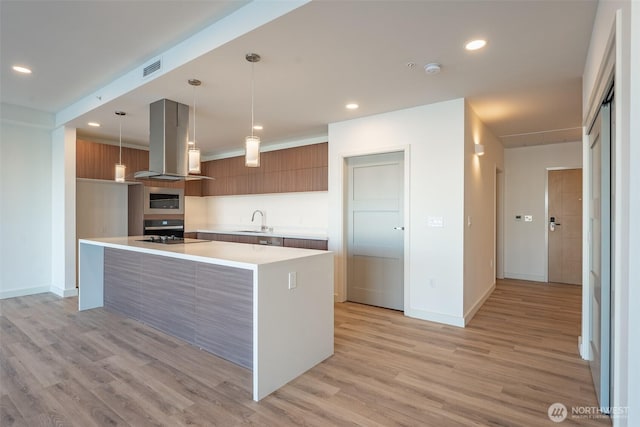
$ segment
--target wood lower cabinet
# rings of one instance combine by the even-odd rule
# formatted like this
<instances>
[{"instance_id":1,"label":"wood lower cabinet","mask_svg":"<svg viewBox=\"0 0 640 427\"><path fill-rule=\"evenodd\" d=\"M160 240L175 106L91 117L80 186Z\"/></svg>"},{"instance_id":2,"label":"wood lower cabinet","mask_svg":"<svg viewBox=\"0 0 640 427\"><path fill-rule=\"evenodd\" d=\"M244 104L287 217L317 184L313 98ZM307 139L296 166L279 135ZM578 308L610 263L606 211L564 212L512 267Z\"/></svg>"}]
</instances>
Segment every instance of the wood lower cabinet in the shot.
<instances>
[{"instance_id":1,"label":"wood lower cabinet","mask_svg":"<svg viewBox=\"0 0 640 427\"><path fill-rule=\"evenodd\" d=\"M284 238L276 236L261 236L241 235L218 233L198 232L195 238L206 240L253 244L261 244L282 246L296 248L322 250L327 250L328 245L326 240L305 239L293 238ZM185 233L185 237L191 236L195 233Z\"/></svg>"},{"instance_id":2,"label":"wood lower cabinet","mask_svg":"<svg viewBox=\"0 0 640 427\"><path fill-rule=\"evenodd\" d=\"M249 369L253 368L253 275L252 271L211 264L200 263L197 270L196 303L195 319L196 325L195 344L225 359L230 360Z\"/></svg>"},{"instance_id":3,"label":"wood lower cabinet","mask_svg":"<svg viewBox=\"0 0 640 427\"><path fill-rule=\"evenodd\" d=\"M142 254L137 252L116 250L109 248L105 248L104 253L104 306L120 314L130 317L138 319L140 315L140 278L142 262Z\"/></svg>"},{"instance_id":4,"label":"wood lower cabinet","mask_svg":"<svg viewBox=\"0 0 640 427\"><path fill-rule=\"evenodd\" d=\"M328 250L328 244L327 240L304 239L292 238L284 238L283 246L288 247L308 249L324 250Z\"/></svg>"},{"instance_id":5,"label":"wood lower cabinet","mask_svg":"<svg viewBox=\"0 0 640 427\"><path fill-rule=\"evenodd\" d=\"M197 232L197 238L199 239L217 241L221 241L238 243L253 244L259 244L259 240L258 236L243 235L239 235L219 233L215 233Z\"/></svg>"},{"instance_id":6,"label":"wood lower cabinet","mask_svg":"<svg viewBox=\"0 0 640 427\"><path fill-rule=\"evenodd\" d=\"M138 319L145 323L191 343L195 343L196 320L194 314L196 303L196 266L195 262L161 256L143 254L140 281L140 313Z\"/></svg>"},{"instance_id":7,"label":"wood lower cabinet","mask_svg":"<svg viewBox=\"0 0 640 427\"><path fill-rule=\"evenodd\" d=\"M253 369L253 272L249 270L111 248L104 248L104 307L142 322L246 368Z\"/></svg>"}]
</instances>

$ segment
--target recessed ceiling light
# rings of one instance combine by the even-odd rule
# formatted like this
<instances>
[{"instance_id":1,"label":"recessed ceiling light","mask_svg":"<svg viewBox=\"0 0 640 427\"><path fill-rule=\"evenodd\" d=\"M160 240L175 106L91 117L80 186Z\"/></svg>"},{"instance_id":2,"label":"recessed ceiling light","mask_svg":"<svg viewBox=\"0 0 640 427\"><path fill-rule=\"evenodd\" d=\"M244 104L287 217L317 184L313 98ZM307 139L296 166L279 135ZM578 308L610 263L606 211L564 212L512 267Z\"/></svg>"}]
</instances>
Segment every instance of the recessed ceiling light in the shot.
<instances>
[{"instance_id":1,"label":"recessed ceiling light","mask_svg":"<svg viewBox=\"0 0 640 427\"><path fill-rule=\"evenodd\" d=\"M100 123L94 122L87 122L88 126L95 127L99 127L101 126Z\"/></svg>"},{"instance_id":2,"label":"recessed ceiling light","mask_svg":"<svg viewBox=\"0 0 640 427\"><path fill-rule=\"evenodd\" d=\"M256 130L263 130L263 126L258 124L257 124L253 126L253 129Z\"/></svg>"},{"instance_id":3,"label":"recessed ceiling light","mask_svg":"<svg viewBox=\"0 0 640 427\"><path fill-rule=\"evenodd\" d=\"M348 109L353 110L360 108L358 107L360 106L356 103L349 103L344 106Z\"/></svg>"},{"instance_id":4,"label":"recessed ceiling light","mask_svg":"<svg viewBox=\"0 0 640 427\"><path fill-rule=\"evenodd\" d=\"M470 42L466 43L465 48L466 49L471 51L480 49L486 46L487 42L486 40L482 39L475 39L477 40L468 41Z\"/></svg>"},{"instance_id":5,"label":"recessed ceiling light","mask_svg":"<svg viewBox=\"0 0 640 427\"><path fill-rule=\"evenodd\" d=\"M32 70L26 67L17 65L15 65L11 68L15 71L19 73L26 74L31 74L32 72Z\"/></svg>"}]
</instances>

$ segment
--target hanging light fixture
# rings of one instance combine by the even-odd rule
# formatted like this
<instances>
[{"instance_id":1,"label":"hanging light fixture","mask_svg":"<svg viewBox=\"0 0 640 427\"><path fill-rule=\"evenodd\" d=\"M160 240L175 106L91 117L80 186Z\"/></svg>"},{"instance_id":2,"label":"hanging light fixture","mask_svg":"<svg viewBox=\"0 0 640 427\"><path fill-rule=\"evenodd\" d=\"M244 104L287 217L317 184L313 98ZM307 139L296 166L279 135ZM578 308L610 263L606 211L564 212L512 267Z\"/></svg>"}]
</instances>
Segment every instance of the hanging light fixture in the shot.
<instances>
[{"instance_id":1,"label":"hanging light fixture","mask_svg":"<svg viewBox=\"0 0 640 427\"><path fill-rule=\"evenodd\" d=\"M254 135L254 64L260 61L261 57L255 53L250 53L245 56L247 61L252 63L251 78L251 136L247 136L245 140L245 166L250 167L260 167L260 138Z\"/></svg>"},{"instance_id":2,"label":"hanging light fixture","mask_svg":"<svg viewBox=\"0 0 640 427\"><path fill-rule=\"evenodd\" d=\"M196 87L201 85L201 81L196 79L191 79L187 81L193 88L193 140L189 142L188 159L188 172L193 173L200 174L201 172L200 150L196 144Z\"/></svg>"},{"instance_id":3,"label":"hanging light fixture","mask_svg":"<svg viewBox=\"0 0 640 427\"><path fill-rule=\"evenodd\" d=\"M115 166L115 182L125 182L126 170L126 166L122 162L122 117L126 115L126 113L122 111L116 111L115 114L119 116L119 162Z\"/></svg>"}]
</instances>

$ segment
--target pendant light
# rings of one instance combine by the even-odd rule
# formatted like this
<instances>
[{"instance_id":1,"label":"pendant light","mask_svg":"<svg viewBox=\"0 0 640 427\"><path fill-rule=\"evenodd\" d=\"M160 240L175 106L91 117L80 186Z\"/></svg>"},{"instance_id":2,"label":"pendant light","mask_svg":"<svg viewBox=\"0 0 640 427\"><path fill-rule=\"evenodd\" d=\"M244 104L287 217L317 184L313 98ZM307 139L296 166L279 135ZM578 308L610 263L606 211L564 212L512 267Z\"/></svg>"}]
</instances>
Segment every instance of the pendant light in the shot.
<instances>
[{"instance_id":1,"label":"pendant light","mask_svg":"<svg viewBox=\"0 0 640 427\"><path fill-rule=\"evenodd\" d=\"M254 135L254 64L260 61L261 57L255 53L248 53L245 57L248 62L252 63L251 78L251 136L247 136L245 140L245 167L260 167L260 138Z\"/></svg>"},{"instance_id":2,"label":"pendant light","mask_svg":"<svg viewBox=\"0 0 640 427\"><path fill-rule=\"evenodd\" d=\"M126 113L122 111L116 111L115 114L119 116L119 162L115 166L115 182L125 182L126 170L126 166L122 162L122 117L126 115Z\"/></svg>"},{"instance_id":3,"label":"pendant light","mask_svg":"<svg viewBox=\"0 0 640 427\"><path fill-rule=\"evenodd\" d=\"M188 159L188 172L193 173L200 174L201 172L200 150L196 144L196 87L201 85L201 81L196 79L191 79L187 81L193 88L193 140L189 142Z\"/></svg>"}]
</instances>

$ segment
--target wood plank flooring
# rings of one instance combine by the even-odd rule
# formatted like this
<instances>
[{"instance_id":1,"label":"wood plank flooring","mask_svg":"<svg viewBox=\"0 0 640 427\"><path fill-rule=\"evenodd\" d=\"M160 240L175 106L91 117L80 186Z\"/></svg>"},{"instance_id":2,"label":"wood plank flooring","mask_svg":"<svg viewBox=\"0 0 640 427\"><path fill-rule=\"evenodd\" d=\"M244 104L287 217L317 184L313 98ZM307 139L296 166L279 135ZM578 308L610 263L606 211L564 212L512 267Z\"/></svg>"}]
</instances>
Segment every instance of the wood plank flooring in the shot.
<instances>
[{"instance_id":1,"label":"wood plank flooring","mask_svg":"<svg viewBox=\"0 0 640 427\"><path fill-rule=\"evenodd\" d=\"M102 309L77 312L77 298L61 299L49 293L0 301L0 426L247 426L487 426L610 425L608 419L580 419L570 416L561 424L552 423L546 414L550 404L560 402L567 406L597 406L587 363L579 358L577 347L581 308L579 287L503 280L466 329L406 318L399 312L351 303L335 304L335 355L258 403L251 401L251 372L134 321Z\"/></svg>"}]
</instances>

